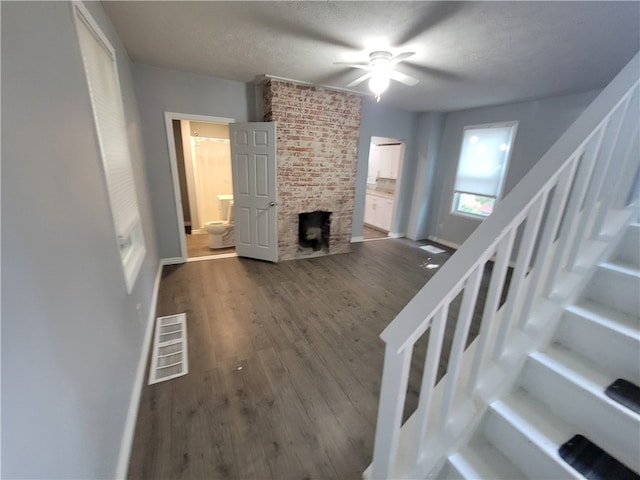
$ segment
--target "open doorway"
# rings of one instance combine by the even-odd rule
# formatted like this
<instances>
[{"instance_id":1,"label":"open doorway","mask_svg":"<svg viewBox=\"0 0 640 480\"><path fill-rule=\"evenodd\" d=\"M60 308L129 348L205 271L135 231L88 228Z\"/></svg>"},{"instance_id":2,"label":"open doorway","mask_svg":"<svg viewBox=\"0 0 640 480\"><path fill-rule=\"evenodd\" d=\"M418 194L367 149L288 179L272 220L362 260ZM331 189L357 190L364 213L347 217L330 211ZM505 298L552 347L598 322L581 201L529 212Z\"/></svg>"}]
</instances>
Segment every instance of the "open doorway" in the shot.
<instances>
[{"instance_id":1,"label":"open doorway","mask_svg":"<svg viewBox=\"0 0 640 480\"><path fill-rule=\"evenodd\" d=\"M167 114L167 131L170 148L173 146L172 159L177 186L176 198L178 207L178 221L180 225L182 257L187 261L235 256L233 187L229 138L229 124L234 120L212 117L190 116L175 114Z\"/></svg>"},{"instance_id":2,"label":"open doorway","mask_svg":"<svg viewBox=\"0 0 640 480\"><path fill-rule=\"evenodd\" d=\"M363 232L364 241L400 236L394 232L395 218L404 150L404 143L398 139L384 137L372 136L369 153Z\"/></svg>"}]
</instances>

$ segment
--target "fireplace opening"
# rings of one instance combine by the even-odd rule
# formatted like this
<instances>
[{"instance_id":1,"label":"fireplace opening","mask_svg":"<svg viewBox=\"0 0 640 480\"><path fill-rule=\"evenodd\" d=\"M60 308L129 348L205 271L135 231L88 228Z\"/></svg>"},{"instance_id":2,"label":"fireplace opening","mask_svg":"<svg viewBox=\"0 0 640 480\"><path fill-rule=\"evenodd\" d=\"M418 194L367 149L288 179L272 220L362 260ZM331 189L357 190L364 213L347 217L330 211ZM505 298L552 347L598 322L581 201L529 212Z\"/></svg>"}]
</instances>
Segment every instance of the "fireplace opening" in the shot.
<instances>
[{"instance_id":1,"label":"fireplace opening","mask_svg":"<svg viewBox=\"0 0 640 480\"><path fill-rule=\"evenodd\" d=\"M322 250L329 253L330 226L331 216L332 212L318 211L313 212L303 213L299 213L299 244L301 248L309 248L315 251Z\"/></svg>"}]
</instances>

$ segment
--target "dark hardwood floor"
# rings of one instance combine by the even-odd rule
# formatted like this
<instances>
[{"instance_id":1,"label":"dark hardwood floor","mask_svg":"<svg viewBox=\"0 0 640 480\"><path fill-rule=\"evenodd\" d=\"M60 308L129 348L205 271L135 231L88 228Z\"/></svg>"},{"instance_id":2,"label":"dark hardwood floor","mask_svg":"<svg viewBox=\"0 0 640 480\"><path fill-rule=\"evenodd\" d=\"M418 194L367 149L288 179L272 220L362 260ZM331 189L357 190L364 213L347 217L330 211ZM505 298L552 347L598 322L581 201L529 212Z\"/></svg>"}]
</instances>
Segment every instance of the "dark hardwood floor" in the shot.
<instances>
[{"instance_id":1,"label":"dark hardwood floor","mask_svg":"<svg viewBox=\"0 0 640 480\"><path fill-rule=\"evenodd\" d=\"M421 244L401 239L354 244L352 253L272 264L240 258L231 258L165 267L161 283L157 315L187 312L189 348L189 375L143 388L128 477L146 479L178 478L193 479L309 479L313 478L358 479L371 460L384 348L378 335L436 271L425 268L428 263L444 263L450 252L435 256L418 248ZM416 406L427 339L421 339L416 345L407 399L406 417ZM448 326L447 343L451 342L453 324Z\"/></svg>"}]
</instances>

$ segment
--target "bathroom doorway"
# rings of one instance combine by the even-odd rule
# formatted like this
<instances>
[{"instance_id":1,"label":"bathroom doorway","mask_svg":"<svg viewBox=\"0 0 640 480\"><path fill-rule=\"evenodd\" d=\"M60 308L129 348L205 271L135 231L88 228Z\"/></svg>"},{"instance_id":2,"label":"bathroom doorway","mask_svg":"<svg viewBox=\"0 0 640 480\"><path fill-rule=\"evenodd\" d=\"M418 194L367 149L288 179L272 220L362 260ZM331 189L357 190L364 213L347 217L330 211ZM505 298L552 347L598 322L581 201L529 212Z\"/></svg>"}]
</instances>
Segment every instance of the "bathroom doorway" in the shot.
<instances>
[{"instance_id":1,"label":"bathroom doorway","mask_svg":"<svg viewBox=\"0 0 640 480\"><path fill-rule=\"evenodd\" d=\"M171 132L168 140L173 143L175 158L175 173L180 190L176 193L178 204L182 251L186 261L192 261L236 256L233 232L233 188L229 139L229 124L234 120L211 117L190 116L176 118L176 113L167 119L167 129L169 135L169 121Z\"/></svg>"}]
</instances>

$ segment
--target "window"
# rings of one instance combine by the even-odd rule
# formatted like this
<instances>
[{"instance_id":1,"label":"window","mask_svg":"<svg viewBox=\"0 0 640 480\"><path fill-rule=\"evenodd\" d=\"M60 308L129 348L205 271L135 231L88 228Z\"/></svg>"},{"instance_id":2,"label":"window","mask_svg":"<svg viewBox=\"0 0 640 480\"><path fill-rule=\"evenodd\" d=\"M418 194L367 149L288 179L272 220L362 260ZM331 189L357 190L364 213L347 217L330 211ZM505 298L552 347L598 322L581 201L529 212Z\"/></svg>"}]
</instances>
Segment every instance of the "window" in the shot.
<instances>
[{"instance_id":1,"label":"window","mask_svg":"<svg viewBox=\"0 0 640 480\"><path fill-rule=\"evenodd\" d=\"M507 123L470 126L464 128L462 143L454 188L452 207L452 213L481 217L486 217L492 213L496 202L501 196L512 146L517 127L517 122L507 122Z\"/></svg>"},{"instance_id":2,"label":"window","mask_svg":"<svg viewBox=\"0 0 640 480\"><path fill-rule=\"evenodd\" d=\"M76 27L90 95L97 134L98 138L117 243L124 271L127 292L131 293L145 254L145 250L126 129L123 104L116 64L115 51L83 5L75 2L74 9Z\"/></svg>"}]
</instances>

